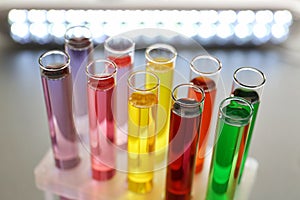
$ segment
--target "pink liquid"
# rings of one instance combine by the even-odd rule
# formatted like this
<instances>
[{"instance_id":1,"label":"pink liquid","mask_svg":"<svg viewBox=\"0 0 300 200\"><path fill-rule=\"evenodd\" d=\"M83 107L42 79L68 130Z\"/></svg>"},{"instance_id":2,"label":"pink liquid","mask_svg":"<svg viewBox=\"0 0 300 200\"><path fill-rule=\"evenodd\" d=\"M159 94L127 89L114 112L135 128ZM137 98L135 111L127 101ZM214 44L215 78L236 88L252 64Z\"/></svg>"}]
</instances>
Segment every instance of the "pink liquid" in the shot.
<instances>
[{"instance_id":1,"label":"pink liquid","mask_svg":"<svg viewBox=\"0 0 300 200\"><path fill-rule=\"evenodd\" d=\"M195 166L197 149L197 145L199 137L199 129L201 116L199 107L186 108L182 108L180 104L175 103L171 112L170 129L169 145L168 160L169 163L167 168L166 191L166 200L190 200ZM188 104L192 105L196 102L194 101L183 99L178 100Z\"/></svg>"},{"instance_id":2,"label":"pink liquid","mask_svg":"<svg viewBox=\"0 0 300 200\"><path fill-rule=\"evenodd\" d=\"M127 80L130 72L132 68L132 61L131 56L127 55L126 56L118 57L108 56L108 59L115 62L117 66L118 70L117 77L117 85L115 93L116 93L116 109L115 111L116 125L118 129L116 140L116 144L120 146L123 150L127 148L127 128L128 114L127 109L128 111L128 105L126 100L128 99L127 86Z\"/></svg>"},{"instance_id":3,"label":"pink liquid","mask_svg":"<svg viewBox=\"0 0 300 200\"><path fill-rule=\"evenodd\" d=\"M96 180L107 180L113 177L115 173L115 168L114 170L115 162L114 144L115 138L115 127L113 115L113 110L114 102L113 93L115 85L113 76L106 79L98 80L90 78L88 81L88 101L89 117L90 139L91 155L92 173L92 177Z\"/></svg>"},{"instance_id":4,"label":"pink liquid","mask_svg":"<svg viewBox=\"0 0 300 200\"><path fill-rule=\"evenodd\" d=\"M74 123L73 124L72 107L72 82L71 75L68 68L58 71L54 72L42 70L41 73L44 96L46 106L51 139L52 148L54 156L56 166L61 169L69 169L75 167L80 162L79 153L77 139L77 135Z\"/></svg>"}]
</instances>

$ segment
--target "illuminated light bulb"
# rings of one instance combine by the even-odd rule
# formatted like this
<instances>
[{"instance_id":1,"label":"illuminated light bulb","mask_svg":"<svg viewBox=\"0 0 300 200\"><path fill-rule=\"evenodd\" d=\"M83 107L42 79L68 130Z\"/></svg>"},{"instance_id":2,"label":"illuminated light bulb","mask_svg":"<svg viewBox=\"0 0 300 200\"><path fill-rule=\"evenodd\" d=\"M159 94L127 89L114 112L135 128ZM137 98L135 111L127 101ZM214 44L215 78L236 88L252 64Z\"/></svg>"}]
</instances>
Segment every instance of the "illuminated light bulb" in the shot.
<instances>
[{"instance_id":1,"label":"illuminated light bulb","mask_svg":"<svg viewBox=\"0 0 300 200\"><path fill-rule=\"evenodd\" d=\"M234 32L237 37L241 39L251 36L252 32L251 30L251 26L248 24L237 24L234 29Z\"/></svg>"},{"instance_id":2,"label":"illuminated light bulb","mask_svg":"<svg viewBox=\"0 0 300 200\"><path fill-rule=\"evenodd\" d=\"M47 12L47 16L46 14L48 22L53 23L62 23L66 21L65 16L66 11L64 10L56 10L52 9L48 11Z\"/></svg>"},{"instance_id":3,"label":"illuminated light bulb","mask_svg":"<svg viewBox=\"0 0 300 200\"><path fill-rule=\"evenodd\" d=\"M30 25L29 30L31 34L32 35L36 37L37 38L44 38L48 36L48 28L47 24L43 23L34 23Z\"/></svg>"},{"instance_id":4,"label":"illuminated light bulb","mask_svg":"<svg viewBox=\"0 0 300 200\"><path fill-rule=\"evenodd\" d=\"M266 24L273 22L273 12L272 12L269 10L265 10L261 11L257 11L256 14L256 21L257 23Z\"/></svg>"},{"instance_id":5,"label":"illuminated light bulb","mask_svg":"<svg viewBox=\"0 0 300 200\"><path fill-rule=\"evenodd\" d=\"M29 10L28 13L28 20L33 23L41 23L45 22L47 18L46 17L46 10L39 10L31 9L33 10Z\"/></svg>"},{"instance_id":6,"label":"illuminated light bulb","mask_svg":"<svg viewBox=\"0 0 300 200\"><path fill-rule=\"evenodd\" d=\"M253 23L255 20L255 13L253 11L249 10L242 10L244 11L239 11L237 14L237 20L239 23L250 24L248 23Z\"/></svg>"},{"instance_id":7,"label":"illuminated light bulb","mask_svg":"<svg viewBox=\"0 0 300 200\"><path fill-rule=\"evenodd\" d=\"M198 33L199 37L206 39L211 38L216 35L216 26L213 24L202 24L199 26Z\"/></svg>"},{"instance_id":8,"label":"illuminated light bulb","mask_svg":"<svg viewBox=\"0 0 300 200\"><path fill-rule=\"evenodd\" d=\"M233 35L234 33L232 26L231 26L227 24L219 24L217 27L217 33L216 33L218 37L223 39L227 39Z\"/></svg>"},{"instance_id":9,"label":"illuminated light bulb","mask_svg":"<svg viewBox=\"0 0 300 200\"><path fill-rule=\"evenodd\" d=\"M278 24L274 24L271 29L272 37L272 42L276 44L279 43L283 42L284 41L288 38L288 34L289 34L288 28L287 28L284 26Z\"/></svg>"},{"instance_id":10,"label":"illuminated light bulb","mask_svg":"<svg viewBox=\"0 0 300 200\"><path fill-rule=\"evenodd\" d=\"M292 24L293 18L291 12L286 10L281 10L283 11L276 11L274 14L274 19L275 23L286 25L288 26Z\"/></svg>"},{"instance_id":11,"label":"illuminated light bulb","mask_svg":"<svg viewBox=\"0 0 300 200\"><path fill-rule=\"evenodd\" d=\"M63 38L66 31L66 27L65 24L59 23L55 23L57 24L53 24L50 29L50 34L57 38Z\"/></svg>"},{"instance_id":12,"label":"illuminated light bulb","mask_svg":"<svg viewBox=\"0 0 300 200\"><path fill-rule=\"evenodd\" d=\"M16 37L21 38L25 38L30 35L29 31L29 27L27 23L13 23L11 26L11 34Z\"/></svg>"},{"instance_id":13,"label":"illuminated light bulb","mask_svg":"<svg viewBox=\"0 0 300 200\"><path fill-rule=\"evenodd\" d=\"M26 22L27 18L27 12L28 14L27 10L21 10L13 9L9 11L8 16L8 20L10 24L15 23L21 23Z\"/></svg>"},{"instance_id":14,"label":"illuminated light bulb","mask_svg":"<svg viewBox=\"0 0 300 200\"><path fill-rule=\"evenodd\" d=\"M227 10L229 11L220 11L219 14L219 21L220 23L224 23L228 24L233 23L237 20L237 16L235 11L231 10Z\"/></svg>"},{"instance_id":15,"label":"illuminated light bulb","mask_svg":"<svg viewBox=\"0 0 300 200\"><path fill-rule=\"evenodd\" d=\"M213 24L217 22L218 20L218 12L214 10L205 10L201 11L198 12L200 12L199 15L199 22L202 23L206 23Z\"/></svg>"},{"instance_id":16,"label":"illuminated light bulb","mask_svg":"<svg viewBox=\"0 0 300 200\"><path fill-rule=\"evenodd\" d=\"M80 25L84 24L86 20L85 11L81 10L76 10L70 9L72 10L67 10L65 14L65 16L66 22L67 22L73 26Z\"/></svg>"}]
</instances>

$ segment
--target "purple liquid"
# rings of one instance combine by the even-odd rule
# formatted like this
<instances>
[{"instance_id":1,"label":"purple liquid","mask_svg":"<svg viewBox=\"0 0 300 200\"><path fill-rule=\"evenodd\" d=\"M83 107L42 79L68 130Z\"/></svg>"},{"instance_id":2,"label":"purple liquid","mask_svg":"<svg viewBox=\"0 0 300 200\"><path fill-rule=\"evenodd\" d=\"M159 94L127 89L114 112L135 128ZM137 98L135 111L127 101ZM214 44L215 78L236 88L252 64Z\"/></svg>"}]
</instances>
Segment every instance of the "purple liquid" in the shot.
<instances>
[{"instance_id":1,"label":"purple liquid","mask_svg":"<svg viewBox=\"0 0 300 200\"><path fill-rule=\"evenodd\" d=\"M70 73L68 68L59 71L51 72L43 70L41 72L42 82L46 106L51 139L52 148L55 160L55 164L58 168L65 169L69 169L74 167L80 162L76 131L73 120L72 109L72 81Z\"/></svg>"},{"instance_id":2,"label":"purple liquid","mask_svg":"<svg viewBox=\"0 0 300 200\"><path fill-rule=\"evenodd\" d=\"M75 86L74 91L74 96L75 110L76 116L80 116L85 115L87 114L87 110L86 89L84 82L86 81L85 71L85 67L92 61L93 57L93 45L89 38L78 38L74 39L71 39L66 42L65 47L65 51L69 54L70 60L70 64L73 83L73 86Z\"/></svg>"},{"instance_id":3,"label":"purple liquid","mask_svg":"<svg viewBox=\"0 0 300 200\"><path fill-rule=\"evenodd\" d=\"M90 141L91 151L92 175L95 180L107 180L113 177L115 173L115 154L114 150L115 132L115 127L112 108L114 104L113 92L115 86L114 79L115 78L111 77L103 80L98 80L90 78L88 82L88 101L89 115Z\"/></svg>"},{"instance_id":4,"label":"purple liquid","mask_svg":"<svg viewBox=\"0 0 300 200\"><path fill-rule=\"evenodd\" d=\"M191 200L191 194L195 165L197 149L197 145L199 137L199 130L201 115L199 106L193 107L183 107L179 104L175 103L171 112L169 145L168 160L169 163L167 168L166 191L166 200ZM181 99L177 101L179 101L192 105L198 102L188 99Z\"/></svg>"}]
</instances>

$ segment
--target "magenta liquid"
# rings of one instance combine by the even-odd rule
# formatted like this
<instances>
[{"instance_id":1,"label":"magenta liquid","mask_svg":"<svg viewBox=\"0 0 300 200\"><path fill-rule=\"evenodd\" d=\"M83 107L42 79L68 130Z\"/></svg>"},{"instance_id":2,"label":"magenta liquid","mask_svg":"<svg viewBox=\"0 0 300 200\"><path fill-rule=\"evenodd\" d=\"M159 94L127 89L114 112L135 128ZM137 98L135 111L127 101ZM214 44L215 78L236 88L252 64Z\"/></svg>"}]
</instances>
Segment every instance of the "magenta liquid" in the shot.
<instances>
[{"instance_id":1,"label":"magenta liquid","mask_svg":"<svg viewBox=\"0 0 300 200\"><path fill-rule=\"evenodd\" d=\"M197 145L199 137L199 130L201 115L201 111L199 106L186 107L182 107L182 105L176 102L175 103L171 111L169 144L168 161L167 173L166 186L166 200L191 200L191 193L197 150ZM185 99L180 99L177 101L183 103L193 105L193 104L197 105L197 102L195 100Z\"/></svg>"},{"instance_id":2,"label":"magenta liquid","mask_svg":"<svg viewBox=\"0 0 300 200\"><path fill-rule=\"evenodd\" d=\"M41 70L42 83L47 112L48 121L50 132L52 148L55 160L55 164L58 168L65 169L69 169L74 167L80 162L78 146L77 141L77 135L73 120L72 109L72 78L68 68L56 71ZM60 68L55 66L46 67L49 68Z\"/></svg>"},{"instance_id":3,"label":"magenta liquid","mask_svg":"<svg viewBox=\"0 0 300 200\"><path fill-rule=\"evenodd\" d=\"M91 155L92 171L92 175L95 180L107 180L113 177L115 173L115 154L114 150L115 132L115 127L113 115L113 110L114 102L113 93L115 86L115 82L113 77L108 77L110 78L98 80L89 77L87 91L88 89L88 100L90 137Z\"/></svg>"}]
</instances>

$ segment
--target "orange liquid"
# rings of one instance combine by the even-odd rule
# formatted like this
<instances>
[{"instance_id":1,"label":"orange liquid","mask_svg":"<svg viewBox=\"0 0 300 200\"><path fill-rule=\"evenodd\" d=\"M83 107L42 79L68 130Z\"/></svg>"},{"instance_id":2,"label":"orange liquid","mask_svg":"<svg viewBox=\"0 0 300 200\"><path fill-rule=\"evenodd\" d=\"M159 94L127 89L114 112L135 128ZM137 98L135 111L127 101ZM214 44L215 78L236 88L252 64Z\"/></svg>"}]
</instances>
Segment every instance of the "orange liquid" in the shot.
<instances>
[{"instance_id":1,"label":"orange liquid","mask_svg":"<svg viewBox=\"0 0 300 200\"><path fill-rule=\"evenodd\" d=\"M201 124L200 131L200 137L198 145L198 152L196 162L196 173L198 173L202 171L205 158L206 149L207 145L209 129L213 111L216 93L216 86L215 82L211 79L206 77L197 77L190 81L196 85L200 87L204 90L205 94L204 108L203 108ZM202 96L197 96L197 100L201 100Z\"/></svg>"}]
</instances>

